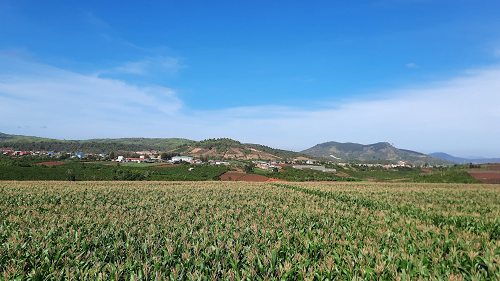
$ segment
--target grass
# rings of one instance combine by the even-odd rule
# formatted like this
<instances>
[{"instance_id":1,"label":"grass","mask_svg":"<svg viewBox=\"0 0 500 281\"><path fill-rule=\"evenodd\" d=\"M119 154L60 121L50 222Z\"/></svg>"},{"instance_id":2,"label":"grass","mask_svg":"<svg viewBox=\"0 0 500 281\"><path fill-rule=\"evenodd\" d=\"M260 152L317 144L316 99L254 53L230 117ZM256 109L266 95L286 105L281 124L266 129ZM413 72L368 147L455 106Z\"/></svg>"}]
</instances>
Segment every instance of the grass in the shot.
<instances>
[{"instance_id":1,"label":"grass","mask_svg":"<svg viewBox=\"0 0 500 281\"><path fill-rule=\"evenodd\" d=\"M291 183L283 184L235 182L62 182L35 181L31 182L0 182L0 280L76 279L128 280L324 280L498 280L500 276L500 190L497 185L436 184L406 183Z\"/></svg>"},{"instance_id":2,"label":"grass","mask_svg":"<svg viewBox=\"0 0 500 281\"><path fill-rule=\"evenodd\" d=\"M466 171L450 171L452 172L436 173L434 174L422 175L407 181L415 182L430 183L438 183L442 182L443 183L482 183L482 182L474 178Z\"/></svg>"},{"instance_id":3,"label":"grass","mask_svg":"<svg viewBox=\"0 0 500 281\"><path fill-rule=\"evenodd\" d=\"M119 164L122 166L131 167L144 167L157 166L162 165L162 163L124 163ZM168 163L163 164L166 165Z\"/></svg>"},{"instance_id":4,"label":"grass","mask_svg":"<svg viewBox=\"0 0 500 281\"><path fill-rule=\"evenodd\" d=\"M25 167L17 165L0 165L0 180L55 180L64 181L68 180L85 181L102 181L125 180L143 181L148 180L164 180L168 181L177 180L191 180L196 181L213 180L231 168L224 166L194 165L178 165L165 168L153 167L144 164L112 166L105 164L111 164L110 162L92 163L86 163L70 162L67 164L48 167L44 165L34 165ZM190 172L189 168L194 168Z\"/></svg>"}]
</instances>

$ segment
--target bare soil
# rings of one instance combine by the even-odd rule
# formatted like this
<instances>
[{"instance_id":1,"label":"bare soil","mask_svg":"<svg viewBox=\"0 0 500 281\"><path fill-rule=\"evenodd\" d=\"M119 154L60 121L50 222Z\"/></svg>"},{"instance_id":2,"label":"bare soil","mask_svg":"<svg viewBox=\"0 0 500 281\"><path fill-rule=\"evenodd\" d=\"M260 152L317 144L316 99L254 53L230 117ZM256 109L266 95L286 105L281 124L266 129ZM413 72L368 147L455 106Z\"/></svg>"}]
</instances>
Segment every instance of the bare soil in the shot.
<instances>
[{"instance_id":1,"label":"bare soil","mask_svg":"<svg viewBox=\"0 0 500 281\"><path fill-rule=\"evenodd\" d=\"M491 184L500 184L500 172L491 172L493 171L483 172L469 171L469 174L476 179L477 179L484 183Z\"/></svg>"}]
</instances>

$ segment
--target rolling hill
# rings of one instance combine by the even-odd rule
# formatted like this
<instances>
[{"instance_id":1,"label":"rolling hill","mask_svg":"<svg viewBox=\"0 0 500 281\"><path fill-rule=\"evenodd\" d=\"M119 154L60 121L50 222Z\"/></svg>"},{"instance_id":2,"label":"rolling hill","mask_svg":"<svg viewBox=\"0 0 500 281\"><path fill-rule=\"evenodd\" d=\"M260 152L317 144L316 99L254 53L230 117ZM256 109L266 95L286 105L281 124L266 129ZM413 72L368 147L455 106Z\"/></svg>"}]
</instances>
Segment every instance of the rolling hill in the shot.
<instances>
[{"instance_id":1,"label":"rolling hill","mask_svg":"<svg viewBox=\"0 0 500 281\"><path fill-rule=\"evenodd\" d=\"M0 133L0 148L7 148L17 150L48 150L65 152L102 153L108 153L112 151L155 151L168 152L172 154L185 155L196 157L206 157L216 159L250 159L291 160L295 159L304 160L308 159L338 161L336 162L359 161L373 163L403 161L414 164L447 165L455 164L454 162L408 150L398 149L386 142L367 145L351 143L328 142L319 144L300 152L278 149L259 144L242 143L228 138L208 139L201 141L197 141L181 138L114 138L79 140L63 140L31 136L13 135Z\"/></svg>"},{"instance_id":2,"label":"rolling hill","mask_svg":"<svg viewBox=\"0 0 500 281\"><path fill-rule=\"evenodd\" d=\"M196 141L180 138L115 138L79 140L62 140L36 137L32 136L11 135L0 133L0 148L7 148L15 150L48 150L69 152L100 153L108 153L112 151L157 151L168 152L172 154L219 159L267 159L271 160L292 159L300 159L302 160L311 159L311 157L301 153L273 148L258 144L244 144L238 141L226 138L214 139L209 139L201 141Z\"/></svg>"},{"instance_id":3,"label":"rolling hill","mask_svg":"<svg viewBox=\"0 0 500 281\"><path fill-rule=\"evenodd\" d=\"M142 151L147 150L162 151L166 151L194 141L180 138L127 138L105 139L71 140L64 140L17 135L12 135L0 133L0 148L9 148L15 150L47 150L71 152L78 152L107 153L111 151Z\"/></svg>"},{"instance_id":4,"label":"rolling hill","mask_svg":"<svg viewBox=\"0 0 500 281\"><path fill-rule=\"evenodd\" d=\"M223 138L219 139L209 139L201 141L189 143L168 152L175 154L189 155L195 157L203 157L225 159L241 159L248 160L252 159L277 160L282 160L287 159L291 160L296 159L311 159L312 157L301 153L273 148L258 144L252 144L242 143L238 141L227 138Z\"/></svg>"},{"instance_id":5,"label":"rolling hill","mask_svg":"<svg viewBox=\"0 0 500 281\"><path fill-rule=\"evenodd\" d=\"M319 144L300 152L308 155L318 157L323 157L332 161L341 162L358 161L378 163L385 160L392 161L403 161L409 163L421 165L427 163L430 165L450 165L455 163L450 161L430 156L417 152L409 150L399 149L386 142L382 142L366 145L355 143L341 143L332 141Z\"/></svg>"}]
</instances>

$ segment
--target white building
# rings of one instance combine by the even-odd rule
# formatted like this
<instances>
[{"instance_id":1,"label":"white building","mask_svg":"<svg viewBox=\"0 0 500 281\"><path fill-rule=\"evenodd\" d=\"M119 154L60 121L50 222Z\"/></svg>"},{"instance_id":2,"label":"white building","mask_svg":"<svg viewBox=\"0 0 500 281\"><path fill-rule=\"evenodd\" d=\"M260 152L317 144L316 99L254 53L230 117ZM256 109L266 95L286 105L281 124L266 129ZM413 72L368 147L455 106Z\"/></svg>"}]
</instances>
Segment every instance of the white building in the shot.
<instances>
[{"instance_id":1,"label":"white building","mask_svg":"<svg viewBox=\"0 0 500 281\"><path fill-rule=\"evenodd\" d=\"M173 162L182 161L189 162L194 159L193 158L188 156L176 156L172 157L171 161Z\"/></svg>"}]
</instances>

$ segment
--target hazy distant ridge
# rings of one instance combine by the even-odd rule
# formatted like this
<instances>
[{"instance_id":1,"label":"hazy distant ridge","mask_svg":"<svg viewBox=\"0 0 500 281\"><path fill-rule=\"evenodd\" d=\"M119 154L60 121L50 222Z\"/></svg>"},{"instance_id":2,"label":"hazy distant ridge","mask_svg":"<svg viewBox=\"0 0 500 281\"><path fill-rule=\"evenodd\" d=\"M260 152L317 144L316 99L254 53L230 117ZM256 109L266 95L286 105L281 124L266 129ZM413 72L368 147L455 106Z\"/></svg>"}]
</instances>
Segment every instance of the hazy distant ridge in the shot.
<instances>
[{"instance_id":1,"label":"hazy distant ridge","mask_svg":"<svg viewBox=\"0 0 500 281\"><path fill-rule=\"evenodd\" d=\"M456 163L460 164L467 163L481 164L484 163L496 163L500 162L500 158L491 158L471 159L467 158L455 157L445 153L441 152L437 152L435 153L427 154L430 156L439 158L447 160Z\"/></svg>"}]
</instances>

